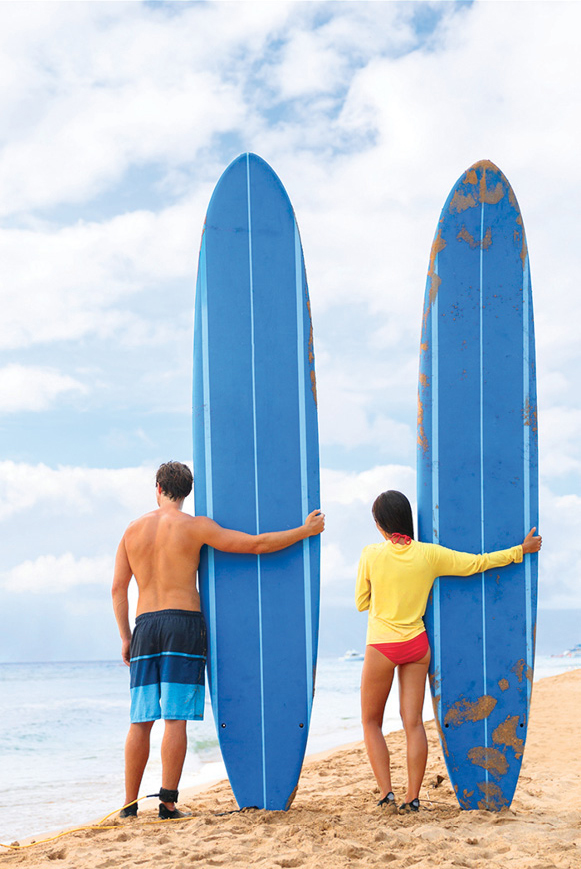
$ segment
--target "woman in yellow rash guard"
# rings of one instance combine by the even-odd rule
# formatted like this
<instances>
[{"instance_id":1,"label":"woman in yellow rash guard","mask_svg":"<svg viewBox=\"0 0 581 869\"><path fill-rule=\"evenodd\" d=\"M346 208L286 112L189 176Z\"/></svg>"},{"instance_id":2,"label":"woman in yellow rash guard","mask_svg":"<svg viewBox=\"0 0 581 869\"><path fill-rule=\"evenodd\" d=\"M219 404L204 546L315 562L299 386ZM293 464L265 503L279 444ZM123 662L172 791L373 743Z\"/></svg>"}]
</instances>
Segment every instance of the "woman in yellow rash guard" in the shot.
<instances>
[{"instance_id":1,"label":"woman in yellow rash guard","mask_svg":"<svg viewBox=\"0 0 581 869\"><path fill-rule=\"evenodd\" d=\"M384 708L392 686L395 668L398 667L401 716L406 736L408 781L405 799L399 810L418 811L419 794L427 759L427 742L422 716L426 677L430 660L430 648L423 620L429 594L435 578L442 575L468 576L515 562L521 562L524 554L540 551L542 539L533 527L522 544L509 549L481 555L457 552L435 544L414 541L412 510L409 501L402 493L391 490L380 494L372 506L373 517L384 541L364 547L360 560L356 588L356 604L359 611L369 610L366 648L361 687L362 720L368 757L380 790L380 806L396 807L395 797L392 790L389 753L382 731Z\"/></svg>"}]
</instances>

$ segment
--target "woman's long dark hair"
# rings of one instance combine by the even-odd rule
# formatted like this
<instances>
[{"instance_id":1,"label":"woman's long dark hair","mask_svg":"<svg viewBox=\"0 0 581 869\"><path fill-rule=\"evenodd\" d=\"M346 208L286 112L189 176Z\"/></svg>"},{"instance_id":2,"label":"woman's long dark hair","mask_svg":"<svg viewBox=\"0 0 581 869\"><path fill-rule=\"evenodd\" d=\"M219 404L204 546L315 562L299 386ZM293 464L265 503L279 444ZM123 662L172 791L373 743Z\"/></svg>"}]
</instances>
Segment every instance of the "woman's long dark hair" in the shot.
<instances>
[{"instance_id":1,"label":"woman's long dark hair","mask_svg":"<svg viewBox=\"0 0 581 869\"><path fill-rule=\"evenodd\" d=\"M403 493L393 490L388 490L377 497L372 506L372 515L377 524L388 534L397 533L407 535L414 540L413 517L410 502Z\"/></svg>"}]
</instances>

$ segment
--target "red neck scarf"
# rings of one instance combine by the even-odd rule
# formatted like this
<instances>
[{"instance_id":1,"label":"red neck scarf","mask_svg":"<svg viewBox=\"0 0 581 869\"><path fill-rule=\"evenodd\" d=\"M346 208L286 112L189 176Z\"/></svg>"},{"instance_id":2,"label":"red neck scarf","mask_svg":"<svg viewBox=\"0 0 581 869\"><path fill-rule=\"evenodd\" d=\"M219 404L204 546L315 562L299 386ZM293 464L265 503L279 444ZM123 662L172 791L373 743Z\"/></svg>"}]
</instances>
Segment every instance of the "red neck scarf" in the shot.
<instances>
[{"instance_id":1,"label":"red neck scarf","mask_svg":"<svg viewBox=\"0 0 581 869\"><path fill-rule=\"evenodd\" d=\"M395 544L399 543L407 545L411 545L411 539L408 535L397 533L393 533L390 538L391 542Z\"/></svg>"}]
</instances>

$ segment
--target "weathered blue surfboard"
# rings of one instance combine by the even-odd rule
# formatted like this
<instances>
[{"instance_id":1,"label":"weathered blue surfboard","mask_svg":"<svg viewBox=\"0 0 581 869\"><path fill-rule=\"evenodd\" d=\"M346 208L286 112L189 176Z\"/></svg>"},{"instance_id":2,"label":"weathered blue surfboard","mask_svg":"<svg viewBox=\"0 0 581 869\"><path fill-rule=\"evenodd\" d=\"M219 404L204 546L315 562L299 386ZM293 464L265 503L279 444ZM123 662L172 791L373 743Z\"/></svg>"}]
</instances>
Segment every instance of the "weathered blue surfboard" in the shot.
<instances>
[{"instance_id":1,"label":"weathered blue surfboard","mask_svg":"<svg viewBox=\"0 0 581 869\"><path fill-rule=\"evenodd\" d=\"M221 525L253 534L296 527L319 505L318 432L312 325L301 240L291 204L279 179L265 161L253 154L243 154L228 167L218 182L208 209L200 251L196 295L194 350L194 482L196 514L213 517ZM213 709L222 753L233 791L240 807L288 809L296 790L306 746L313 699L318 637L320 538L312 537L280 552L261 556L226 554L204 547L199 571L202 605L209 631L208 675Z\"/></svg>"},{"instance_id":2,"label":"weathered blue surfboard","mask_svg":"<svg viewBox=\"0 0 581 869\"><path fill-rule=\"evenodd\" d=\"M486 160L473 165L456 183L443 209L432 248L425 299L421 345L418 420L418 510L420 539L467 552L493 551L519 544L532 526L538 526L537 418L533 314L528 253L522 217L512 188L498 168ZM511 803L520 771L529 715L534 659L537 589L537 556L528 556L522 562L470 578L441 578L436 580L425 617L432 648L430 680L436 718L448 771L461 808L498 810Z\"/></svg>"}]
</instances>

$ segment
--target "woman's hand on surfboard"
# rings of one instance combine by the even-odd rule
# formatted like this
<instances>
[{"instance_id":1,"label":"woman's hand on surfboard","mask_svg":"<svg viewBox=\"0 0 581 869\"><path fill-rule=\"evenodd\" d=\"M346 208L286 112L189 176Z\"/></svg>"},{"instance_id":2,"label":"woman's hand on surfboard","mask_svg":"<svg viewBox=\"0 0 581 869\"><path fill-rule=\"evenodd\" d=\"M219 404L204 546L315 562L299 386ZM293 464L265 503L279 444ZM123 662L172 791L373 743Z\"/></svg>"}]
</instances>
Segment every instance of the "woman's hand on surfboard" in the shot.
<instances>
[{"instance_id":1,"label":"woman's hand on surfboard","mask_svg":"<svg viewBox=\"0 0 581 869\"><path fill-rule=\"evenodd\" d=\"M308 536L314 536L323 532L325 525L325 516L320 509L316 509L308 515L303 526L308 530Z\"/></svg>"},{"instance_id":2,"label":"woman's hand on surfboard","mask_svg":"<svg viewBox=\"0 0 581 869\"><path fill-rule=\"evenodd\" d=\"M542 544L542 536L534 536L536 531L536 527L533 527L526 537L522 544L523 554L526 554L538 552L541 548Z\"/></svg>"}]
</instances>

